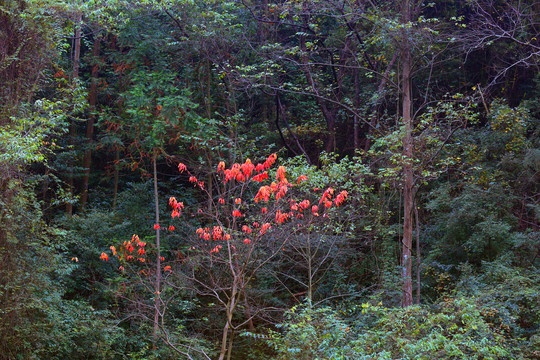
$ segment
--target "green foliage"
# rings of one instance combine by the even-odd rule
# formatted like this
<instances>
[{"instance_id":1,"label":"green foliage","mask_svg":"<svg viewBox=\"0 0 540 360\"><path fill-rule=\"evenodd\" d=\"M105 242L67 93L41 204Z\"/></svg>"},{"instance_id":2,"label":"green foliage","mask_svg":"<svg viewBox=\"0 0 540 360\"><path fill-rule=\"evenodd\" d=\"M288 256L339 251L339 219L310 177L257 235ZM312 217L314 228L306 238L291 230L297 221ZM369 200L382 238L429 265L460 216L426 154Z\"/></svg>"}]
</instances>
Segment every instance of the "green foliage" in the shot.
<instances>
[{"instance_id":1,"label":"green foliage","mask_svg":"<svg viewBox=\"0 0 540 360\"><path fill-rule=\"evenodd\" d=\"M370 175L370 171L368 167L362 163L361 159L356 157L352 159L346 156L341 158L335 153L329 154L322 152L319 159L321 166L317 167L307 163L305 157L301 156L289 159L284 163L290 173L291 178L296 178L301 175L307 175L309 179L300 186L304 189L315 188L321 189L330 186L345 190L352 194L358 193L359 197L370 190L365 184L365 176Z\"/></svg>"},{"instance_id":2,"label":"green foliage","mask_svg":"<svg viewBox=\"0 0 540 360\"><path fill-rule=\"evenodd\" d=\"M0 270L0 335L1 359L59 359L63 358L84 359L90 357L98 359L118 358L119 353L113 349L113 344L121 342L122 330L114 326L111 315L108 311L95 311L85 300L73 301L64 298L66 278L75 270L76 265L58 254L66 250L64 238L66 233L57 228L46 225L43 221L40 207L36 200L31 187L24 187L17 183L7 208L3 208L0 232L0 254L3 260Z\"/></svg>"},{"instance_id":3,"label":"green foliage","mask_svg":"<svg viewBox=\"0 0 540 360\"><path fill-rule=\"evenodd\" d=\"M77 119L87 107L85 88L78 82L68 85L63 81L59 81L57 85L62 86L56 94L57 98L53 100L45 98L37 100L34 104L27 104L19 107L18 115L10 117L10 122L0 128L0 165L4 167L11 166L18 166L20 171L22 166L45 161L51 150L58 150L56 143L60 135L66 135L68 121Z\"/></svg>"},{"instance_id":4,"label":"green foliage","mask_svg":"<svg viewBox=\"0 0 540 360\"><path fill-rule=\"evenodd\" d=\"M540 351L538 346L527 348L527 342L534 341L534 337L540 329L540 280L538 272L532 268L520 268L511 265L508 259L482 263L482 272L475 271L474 267L466 264L460 268L460 278L455 291L461 296L474 297L482 308L482 313L488 322L497 328L498 332L519 344L525 352Z\"/></svg>"},{"instance_id":5,"label":"green foliage","mask_svg":"<svg viewBox=\"0 0 540 360\"><path fill-rule=\"evenodd\" d=\"M499 99L497 99L492 102L490 112L489 114L490 126L496 139L504 144L504 150L507 152L513 153L522 151L527 146L526 135L529 119L529 113L525 107L523 106L512 108Z\"/></svg>"},{"instance_id":6,"label":"green foliage","mask_svg":"<svg viewBox=\"0 0 540 360\"><path fill-rule=\"evenodd\" d=\"M277 326L280 331L270 330L264 335L249 333L245 335L262 340L275 351L275 359L449 359L512 359L524 354L514 339L510 338L507 328L494 321L493 314L499 313L499 309L482 303L483 298L467 297L447 298L444 302L431 306L415 306L404 309L391 308L365 303L357 308L362 311L353 310L351 314L358 312L352 324L341 319L337 312L329 308L318 308L312 309L306 306L299 306L286 313L285 322ZM515 318L509 317L511 323L515 325Z\"/></svg>"},{"instance_id":7,"label":"green foliage","mask_svg":"<svg viewBox=\"0 0 540 360\"><path fill-rule=\"evenodd\" d=\"M63 35L59 19L49 10L53 2L40 0L5 0L0 5L0 41L2 45L2 55L0 59L0 77L2 84L0 91L0 124L4 125L9 118L19 113L20 105L26 103L39 91L41 86L46 80L43 74L54 57L58 56L60 52L60 46Z\"/></svg>"},{"instance_id":8,"label":"green foliage","mask_svg":"<svg viewBox=\"0 0 540 360\"><path fill-rule=\"evenodd\" d=\"M434 222L437 227L433 227L428 230L428 244L436 241L431 258L436 259L440 256L447 259L451 258L458 261L463 261L465 256L476 261L483 259L492 259L506 252L511 246L517 234L509 231L513 228L513 218L507 214L511 206L511 199L506 191L495 183L488 192L475 186L470 185L459 193L452 196L453 186L441 187L432 192L433 199L426 205L429 210L440 216L434 217Z\"/></svg>"},{"instance_id":9,"label":"green foliage","mask_svg":"<svg viewBox=\"0 0 540 360\"><path fill-rule=\"evenodd\" d=\"M362 305L362 314L358 320L360 325L358 338L355 342L355 348L360 354L356 359L370 359L374 357L381 359L510 359L515 355L512 341L499 332L498 328L483 316L482 309L477 299L473 298L450 298L434 307L415 306L404 309L386 309L380 306L375 306L368 304Z\"/></svg>"},{"instance_id":10,"label":"green foliage","mask_svg":"<svg viewBox=\"0 0 540 360\"><path fill-rule=\"evenodd\" d=\"M275 350L274 360L290 360L294 359L305 360L348 359L355 359L351 341L353 337L350 327L331 309L326 307L320 308L313 308L304 305L293 308L285 314L285 322L277 326L280 331L270 331L264 335L260 335L247 333L246 335L261 339L269 346Z\"/></svg>"},{"instance_id":11,"label":"green foliage","mask_svg":"<svg viewBox=\"0 0 540 360\"><path fill-rule=\"evenodd\" d=\"M4 166L16 164L22 165L37 161L42 161L45 159L40 150L40 144L43 138L39 133L31 133L29 134L24 131L24 125L20 124L17 126L5 126L0 129L0 149L2 149L0 155L0 165Z\"/></svg>"},{"instance_id":12,"label":"green foliage","mask_svg":"<svg viewBox=\"0 0 540 360\"><path fill-rule=\"evenodd\" d=\"M126 109L126 117L122 123L124 130L131 130L134 141L132 145L138 152L151 151L162 147L169 142L169 135L175 125L181 125L182 131L189 131L192 125L198 118L192 111L198 106L190 101L188 96L175 84L176 78L175 74L162 72L144 72L134 74L131 80L134 84L121 96L125 99Z\"/></svg>"},{"instance_id":13,"label":"green foliage","mask_svg":"<svg viewBox=\"0 0 540 360\"><path fill-rule=\"evenodd\" d=\"M97 311L84 302L54 299L53 307L45 309L47 316L43 319L47 324L44 328L36 329L29 327L24 330L37 333L39 337L34 340L36 343L33 358L40 359L86 359L90 357L94 359L121 359L125 350L124 344L126 339L122 329L116 326L116 322L108 311Z\"/></svg>"},{"instance_id":14,"label":"green foliage","mask_svg":"<svg viewBox=\"0 0 540 360\"><path fill-rule=\"evenodd\" d=\"M102 252L108 249L111 244L120 244L130 239L135 232L144 238L148 236L151 241L154 220L151 215L153 210L151 182L141 184L127 184L126 189L118 194L118 202L115 210L111 211L107 203L104 208L96 207L79 216L71 217L64 217L57 219L57 225L67 230L66 239L63 244L65 248L65 256L69 259L76 257L78 261L77 266L65 280L67 297L79 300L85 299L98 309L107 308L110 297L101 281L107 278L114 278L117 274L118 264L100 261L99 257ZM164 206L162 206L163 215L166 215ZM93 277L88 274L95 274Z\"/></svg>"}]
</instances>

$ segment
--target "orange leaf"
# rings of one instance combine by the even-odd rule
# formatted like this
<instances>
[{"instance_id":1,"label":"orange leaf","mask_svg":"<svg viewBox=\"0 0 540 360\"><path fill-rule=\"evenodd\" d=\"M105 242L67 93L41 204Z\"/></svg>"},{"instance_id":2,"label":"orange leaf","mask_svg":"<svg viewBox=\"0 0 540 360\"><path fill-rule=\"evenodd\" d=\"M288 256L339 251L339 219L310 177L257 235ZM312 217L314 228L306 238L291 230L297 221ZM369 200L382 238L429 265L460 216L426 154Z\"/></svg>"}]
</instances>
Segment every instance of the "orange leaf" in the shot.
<instances>
[{"instance_id":1,"label":"orange leaf","mask_svg":"<svg viewBox=\"0 0 540 360\"><path fill-rule=\"evenodd\" d=\"M222 171L224 171L225 167L225 164L222 160L220 163L219 161L217 172Z\"/></svg>"},{"instance_id":2,"label":"orange leaf","mask_svg":"<svg viewBox=\"0 0 540 360\"><path fill-rule=\"evenodd\" d=\"M305 181L307 180L307 176L303 175L299 176L297 180L297 184L300 184L301 181Z\"/></svg>"},{"instance_id":3,"label":"orange leaf","mask_svg":"<svg viewBox=\"0 0 540 360\"><path fill-rule=\"evenodd\" d=\"M241 217L242 215L239 210L235 209L232 214L233 217Z\"/></svg>"}]
</instances>

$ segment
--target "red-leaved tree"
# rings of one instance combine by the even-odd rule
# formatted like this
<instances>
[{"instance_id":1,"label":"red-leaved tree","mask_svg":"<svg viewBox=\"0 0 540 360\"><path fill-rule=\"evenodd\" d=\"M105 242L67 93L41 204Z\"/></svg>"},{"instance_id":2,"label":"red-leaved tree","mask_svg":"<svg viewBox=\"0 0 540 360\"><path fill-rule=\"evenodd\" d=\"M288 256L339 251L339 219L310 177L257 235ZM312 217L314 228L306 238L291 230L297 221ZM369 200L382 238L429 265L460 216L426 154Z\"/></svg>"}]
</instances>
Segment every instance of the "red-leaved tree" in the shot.
<instances>
[{"instance_id":1,"label":"red-leaved tree","mask_svg":"<svg viewBox=\"0 0 540 360\"><path fill-rule=\"evenodd\" d=\"M181 216L187 212L197 217L201 226L195 230L187 250L181 257L161 264L164 276L164 286L176 287L178 282L168 280L178 276L184 277L183 286L190 286L200 297L213 297L225 316L222 332L219 360L231 357L235 330L247 327L253 329L253 319L266 309L260 306L253 306L251 296L251 285L270 262L277 260L287 248L289 242L312 231L315 223L328 220L328 209L341 205L347 197L347 191L336 192L332 187L320 193L312 191L308 194L295 188L308 177L304 175L288 180L286 168L282 166L273 169L277 156L273 153L262 163L255 165L249 159L241 164L234 164L227 168L223 162L219 163L216 176L221 180L211 192L183 164L179 164L179 171L187 175L190 182L207 196L205 206L193 211L184 208L184 204L172 196L169 200L172 218L182 220ZM123 246L122 260L146 261L129 253L144 252L145 245L136 236ZM173 346L166 337L168 333L163 329L166 342Z\"/></svg>"}]
</instances>

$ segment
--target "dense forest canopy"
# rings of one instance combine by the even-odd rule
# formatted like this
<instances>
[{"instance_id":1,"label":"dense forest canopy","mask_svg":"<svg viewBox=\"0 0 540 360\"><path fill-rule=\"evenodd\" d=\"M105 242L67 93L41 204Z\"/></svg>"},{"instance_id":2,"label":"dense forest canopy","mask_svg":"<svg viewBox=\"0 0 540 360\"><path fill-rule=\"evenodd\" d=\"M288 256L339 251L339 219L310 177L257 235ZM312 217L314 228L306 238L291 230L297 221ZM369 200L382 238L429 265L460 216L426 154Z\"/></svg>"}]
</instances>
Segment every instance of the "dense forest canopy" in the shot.
<instances>
[{"instance_id":1,"label":"dense forest canopy","mask_svg":"<svg viewBox=\"0 0 540 360\"><path fill-rule=\"evenodd\" d=\"M539 359L540 349L540 1L452 0L425 2L418 0L235 0L4 0L0 1L0 347L1 359Z\"/></svg>"}]
</instances>

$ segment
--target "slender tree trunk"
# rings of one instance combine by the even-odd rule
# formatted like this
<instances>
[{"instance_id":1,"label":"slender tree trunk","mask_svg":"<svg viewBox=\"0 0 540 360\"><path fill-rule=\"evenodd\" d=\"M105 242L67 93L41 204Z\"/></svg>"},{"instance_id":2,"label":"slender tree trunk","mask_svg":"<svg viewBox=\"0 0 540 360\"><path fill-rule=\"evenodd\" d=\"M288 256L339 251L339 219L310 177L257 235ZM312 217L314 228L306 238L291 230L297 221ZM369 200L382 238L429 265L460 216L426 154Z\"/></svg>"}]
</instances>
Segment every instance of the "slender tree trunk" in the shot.
<instances>
[{"instance_id":1,"label":"slender tree trunk","mask_svg":"<svg viewBox=\"0 0 540 360\"><path fill-rule=\"evenodd\" d=\"M308 306L310 310L312 308L313 300L313 262L312 264L313 258L311 250L311 240L309 234L306 242L307 248L308 273L308 288L307 290Z\"/></svg>"},{"instance_id":2,"label":"slender tree trunk","mask_svg":"<svg viewBox=\"0 0 540 360\"><path fill-rule=\"evenodd\" d=\"M360 96L359 73L359 69L354 69L354 77L355 99L355 111L353 125L353 138L354 150L359 150L359 123L358 114L360 102Z\"/></svg>"},{"instance_id":3,"label":"slender tree trunk","mask_svg":"<svg viewBox=\"0 0 540 360\"><path fill-rule=\"evenodd\" d=\"M78 79L79 75L80 58L81 36L81 30L82 14L83 13L79 12L76 14L74 34L73 65L73 79Z\"/></svg>"},{"instance_id":4,"label":"slender tree trunk","mask_svg":"<svg viewBox=\"0 0 540 360\"><path fill-rule=\"evenodd\" d=\"M229 331L234 329L231 329L232 319L237 300L238 294L238 283L239 279L236 275L232 286L231 295L226 309L227 317L227 321L223 328L222 341L220 354L218 360L224 360L226 355L229 354L228 357L229 357L232 350L232 339L229 339Z\"/></svg>"},{"instance_id":5,"label":"slender tree trunk","mask_svg":"<svg viewBox=\"0 0 540 360\"><path fill-rule=\"evenodd\" d=\"M118 193L119 173L118 165L120 156L120 151L118 147L117 147L115 151L115 156L114 167L115 165L114 172L114 179L113 198L113 202L112 207L114 211L116 209Z\"/></svg>"},{"instance_id":6,"label":"slender tree trunk","mask_svg":"<svg viewBox=\"0 0 540 360\"><path fill-rule=\"evenodd\" d=\"M89 95L89 104L91 112L92 112L88 120L86 130L86 148L83 163L84 173L81 196L81 206L84 211L88 198L88 188L90 173L91 159L92 151L90 147L93 139L94 127L96 117L95 113L97 101L97 87L98 65L98 59L100 51L100 46L101 40L97 35L94 40L93 55L93 59L95 62L91 72L91 85Z\"/></svg>"},{"instance_id":7,"label":"slender tree trunk","mask_svg":"<svg viewBox=\"0 0 540 360\"><path fill-rule=\"evenodd\" d=\"M80 37L81 39L81 29L80 27L82 19L82 13L78 12L75 19L74 39L73 52L73 67L72 78L73 80L78 79L79 75L80 49L81 45ZM73 196L74 188L73 170L74 164L72 160L70 160L68 165L70 169L70 173L67 180L68 187L70 196ZM70 148L73 149L74 144L74 140L76 133L75 123L73 121L70 125L69 137L70 139ZM66 213L71 216L73 212L73 204L70 202L66 204Z\"/></svg>"},{"instance_id":8,"label":"slender tree trunk","mask_svg":"<svg viewBox=\"0 0 540 360\"><path fill-rule=\"evenodd\" d=\"M209 173L207 177L207 189L209 198L207 204L209 213L211 213L213 210L213 177L211 173ZM212 165L212 163L213 162L209 161L210 165Z\"/></svg>"},{"instance_id":9,"label":"slender tree trunk","mask_svg":"<svg viewBox=\"0 0 540 360\"><path fill-rule=\"evenodd\" d=\"M208 120L212 118L212 108L211 87L212 86L211 79L212 72L211 71L210 61L206 60L206 70L207 74L206 79L206 94L205 101L207 116Z\"/></svg>"},{"instance_id":10,"label":"slender tree trunk","mask_svg":"<svg viewBox=\"0 0 540 360\"><path fill-rule=\"evenodd\" d=\"M402 305L405 307L413 304L412 285L412 252L413 220L414 192L414 179L412 159L413 155L412 120L412 98L411 57L411 50L409 41L407 31L403 29L402 47L401 51L402 71L402 116L404 129L403 142L403 154L405 159L403 167L403 202L404 216L403 220L402 259L402 268L403 288ZM409 0L403 1L402 20L405 24L410 21L411 14Z\"/></svg>"},{"instance_id":11,"label":"slender tree trunk","mask_svg":"<svg viewBox=\"0 0 540 360\"><path fill-rule=\"evenodd\" d=\"M158 334L159 326L160 306L161 298L160 294L161 290L161 265L160 242L160 228L156 226L156 266L155 293L154 316L153 339L153 343L154 349L156 349ZM154 151L152 162L153 164L154 199L155 205L155 224L159 225L159 197L158 193L157 170L157 150Z\"/></svg>"},{"instance_id":12,"label":"slender tree trunk","mask_svg":"<svg viewBox=\"0 0 540 360\"><path fill-rule=\"evenodd\" d=\"M416 294L416 304L420 304L421 288L421 274L420 270L421 266L421 259L420 236L420 229L418 212L418 208L415 203L414 209L416 226L416 258L417 262L416 267L416 281L417 285Z\"/></svg>"},{"instance_id":13,"label":"slender tree trunk","mask_svg":"<svg viewBox=\"0 0 540 360\"><path fill-rule=\"evenodd\" d=\"M227 316L227 321L223 329L222 338L221 350L220 353L219 360L224 360L225 356L227 352L228 335L229 331L229 323L228 318Z\"/></svg>"},{"instance_id":14,"label":"slender tree trunk","mask_svg":"<svg viewBox=\"0 0 540 360\"><path fill-rule=\"evenodd\" d=\"M229 342L227 354L227 360L231 360L232 351L234 338L235 332L233 328L231 331L231 333L229 338Z\"/></svg>"}]
</instances>

